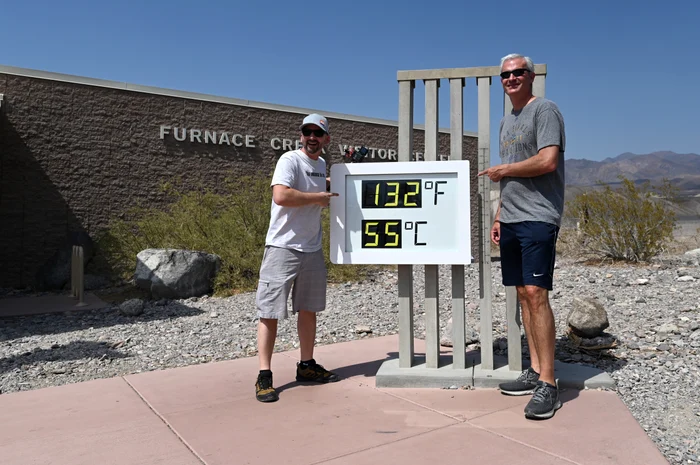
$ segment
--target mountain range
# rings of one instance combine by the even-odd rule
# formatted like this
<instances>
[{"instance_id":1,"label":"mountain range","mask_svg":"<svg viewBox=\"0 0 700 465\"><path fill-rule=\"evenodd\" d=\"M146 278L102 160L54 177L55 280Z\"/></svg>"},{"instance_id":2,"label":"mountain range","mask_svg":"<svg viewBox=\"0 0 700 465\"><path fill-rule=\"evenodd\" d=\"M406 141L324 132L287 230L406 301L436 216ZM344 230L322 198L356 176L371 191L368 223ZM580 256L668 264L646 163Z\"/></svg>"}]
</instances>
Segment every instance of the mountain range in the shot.
<instances>
[{"instance_id":1,"label":"mountain range","mask_svg":"<svg viewBox=\"0 0 700 465\"><path fill-rule=\"evenodd\" d=\"M596 161L584 159L566 159L566 186L593 186L600 182L608 184L615 184L619 182L619 174L630 180L638 182L649 180L652 184L659 183L665 179L670 181L681 190L700 193L700 155L693 153L680 154L668 151L662 151L646 154L636 154L627 152L612 158L607 158L601 161Z\"/></svg>"}]
</instances>

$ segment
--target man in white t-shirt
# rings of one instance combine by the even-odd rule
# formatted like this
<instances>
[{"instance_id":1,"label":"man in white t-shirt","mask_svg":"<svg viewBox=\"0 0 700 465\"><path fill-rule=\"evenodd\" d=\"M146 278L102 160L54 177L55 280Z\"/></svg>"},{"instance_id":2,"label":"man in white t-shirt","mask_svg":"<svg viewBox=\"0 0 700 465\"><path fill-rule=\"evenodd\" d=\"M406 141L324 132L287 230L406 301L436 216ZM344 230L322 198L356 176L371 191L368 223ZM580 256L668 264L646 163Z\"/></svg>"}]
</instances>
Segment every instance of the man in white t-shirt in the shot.
<instances>
[{"instance_id":1,"label":"man in white t-shirt","mask_svg":"<svg viewBox=\"0 0 700 465\"><path fill-rule=\"evenodd\" d=\"M316 329L316 313L324 310L326 303L326 269L322 246L321 209L329 206L331 197L339 195L327 191L326 161L321 157L323 148L330 143L328 119L318 114L309 114L300 126L302 149L287 152L280 157L271 181L272 191L271 218L267 236L256 299L258 318L258 346L260 370L256 383L256 399L262 402L275 402L279 395L273 387L271 361L279 320L288 318L287 299L292 291L292 313L298 313L297 325L300 342L301 361L297 364L296 380L326 383L338 381L338 376L316 363L313 357Z\"/></svg>"}]
</instances>

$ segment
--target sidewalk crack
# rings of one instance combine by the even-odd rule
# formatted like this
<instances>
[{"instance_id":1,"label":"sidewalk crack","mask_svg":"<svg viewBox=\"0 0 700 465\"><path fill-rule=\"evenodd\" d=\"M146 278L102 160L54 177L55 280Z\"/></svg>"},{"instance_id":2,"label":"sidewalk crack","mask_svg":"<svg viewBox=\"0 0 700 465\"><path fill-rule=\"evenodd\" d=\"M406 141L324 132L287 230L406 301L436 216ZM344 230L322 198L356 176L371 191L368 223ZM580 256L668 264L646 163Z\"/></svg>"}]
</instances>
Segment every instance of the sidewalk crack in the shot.
<instances>
[{"instance_id":1,"label":"sidewalk crack","mask_svg":"<svg viewBox=\"0 0 700 465\"><path fill-rule=\"evenodd\" d=\"M175 429L166 419L163 415L161 415L147 399L139 392L137 388L130 383L125 377L121 377L123 380L143 402L161 421L175 436L190 452L202 465L208 465L207 463L194 449Z\"/></svg>"}]
</instances>

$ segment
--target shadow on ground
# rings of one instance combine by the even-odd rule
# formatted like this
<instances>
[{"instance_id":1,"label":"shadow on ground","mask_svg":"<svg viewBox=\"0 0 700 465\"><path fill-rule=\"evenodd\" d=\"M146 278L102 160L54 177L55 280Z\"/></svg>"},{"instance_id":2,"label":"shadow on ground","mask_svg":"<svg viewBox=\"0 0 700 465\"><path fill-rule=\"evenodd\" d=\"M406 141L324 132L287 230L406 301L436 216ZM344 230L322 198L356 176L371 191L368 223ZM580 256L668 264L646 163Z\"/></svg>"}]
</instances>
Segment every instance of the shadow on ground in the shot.
<instances>
[{"instance_id":1,"label":"shadow on ground","mask_svg":"<svg viewBox=\"0 0 700 465\"><path fill-rule=\"evenodd\" d=\"M108 358L112 359L128 357L128 354L121 353L117 350L110 347L111 343L79 340L63 345L56 344L48 349L34 348L36 349L21 354L0 359L0 374L6 373L15 369L22 369L23 366L31 366L43 362L60 361L81 360L90 358L95 359L99 359Z\"/></svg>"},{"instance_id":2,"label":"shadow on ground","mask_svg":"<svg viewBox=\"0 0 700 465\"><path fill-rule=\"evenodd\" d=\"M158 305L153 302L146 302L143 313L137 316L127 316L121 313L118 307L110 307L93 310L79 310L60 313L50 313L34 315L0 317L0 342L38 335L56 334L91 328L98 328L161 320L168 320L196 316L204 313L202 310L188 306L176 301L171 301L164 305Z\"/></svg>"}]
</instances>

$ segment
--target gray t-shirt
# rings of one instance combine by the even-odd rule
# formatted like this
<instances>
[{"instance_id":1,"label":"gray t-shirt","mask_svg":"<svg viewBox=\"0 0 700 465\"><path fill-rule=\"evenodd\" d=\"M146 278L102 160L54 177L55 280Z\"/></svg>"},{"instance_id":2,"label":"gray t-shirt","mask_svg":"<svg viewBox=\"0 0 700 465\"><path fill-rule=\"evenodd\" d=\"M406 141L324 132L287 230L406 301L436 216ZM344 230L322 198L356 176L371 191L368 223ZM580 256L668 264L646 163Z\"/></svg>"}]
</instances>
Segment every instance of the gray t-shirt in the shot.
<instances>
[{"instance_id":1,"label":"gray t-shirt","mask_svg":"<svg viewBox=\"0 0 700 465\"><path fill-rule=\"evenodd\" d=\"M501 195L501 206L500 221L507 223L527 221L537 221L560 225L564 206L565 178L564 156L565 146L565 131L563 118L556 104L544 98L536 98L519 111L513 111L501 120L499 136L500 144L500 155L502 163L507 164L523 161L535 155L543 148L555 145L560 146L558 164L555 171L531 178L516 177L505 177L500 181Z\"/></svg>"},{"instance_id":2,"label":"gray t-shirt","mask_svg":"<svg viewBox=\"0 0 700 465\"><path fill-rule=\"evenodd\" d=\"M314 252L322 248L321 206L315 204L296 207L284 207L276 204L273 199L271 206L271 218L266 240L266 245L297 250L303 252ZM283 154L277 163L272 179L271 186L278 184L286 186L302 192L326 192L326 162L321 156L315 161L300 150L295 150Z\"/></svg>"}]
</instances>

